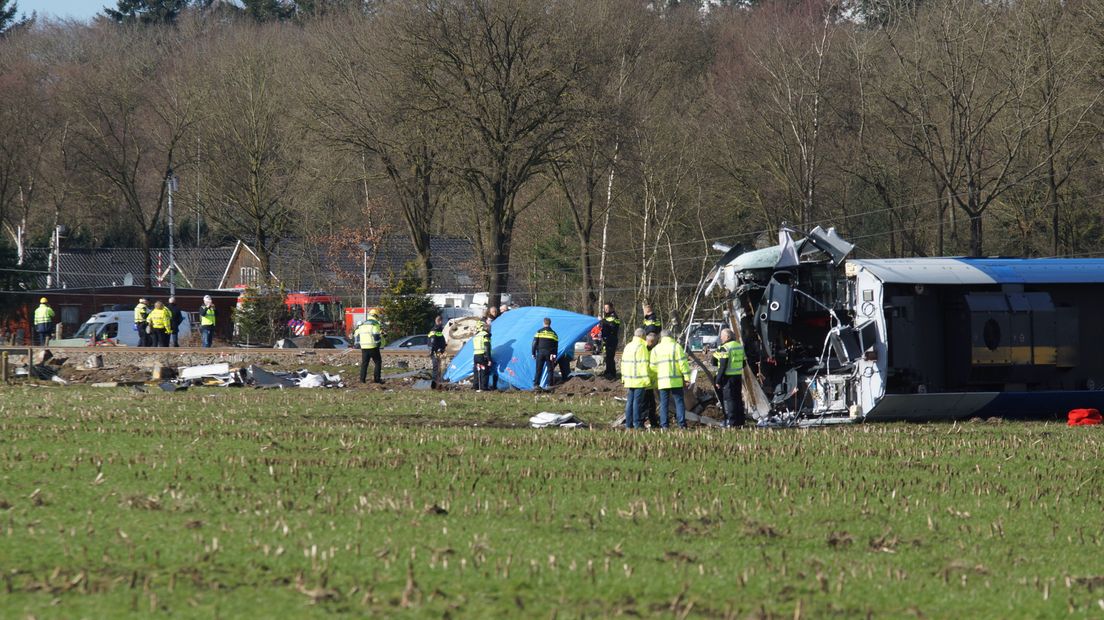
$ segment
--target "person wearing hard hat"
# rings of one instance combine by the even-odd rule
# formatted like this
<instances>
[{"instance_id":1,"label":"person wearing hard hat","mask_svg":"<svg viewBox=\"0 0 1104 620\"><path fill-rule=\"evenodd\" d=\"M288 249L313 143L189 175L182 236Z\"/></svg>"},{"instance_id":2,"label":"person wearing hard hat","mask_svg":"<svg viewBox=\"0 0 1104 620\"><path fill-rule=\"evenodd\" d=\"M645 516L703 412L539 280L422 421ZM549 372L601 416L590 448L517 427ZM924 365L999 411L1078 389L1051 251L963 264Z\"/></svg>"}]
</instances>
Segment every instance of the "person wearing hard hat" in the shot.
<instances>
[{"instance_id":1,"label":"person wearing hard hat","mask_svg":"<svg viewBox=\"0 0 1104 620\"><path fill-rule=\"evenodd\" d=\"M359 346L362 353L360 367L360 382L364 383L366 379L367 366L370 361L374 361L373 382L379 384L383 383L381 378L382 360L380 349L382 345L382 327L379 319L380 309L373 308L369 313L368 318L358 326L353 339Z\"/></svg>"},{"instance_id":2,"label":"person wearing hard hat","mask_svg":"<svg viewBox=\"0 0 1104 620\"><path fill-rule=\"evenodd\" d=\"M205 295L203 299L203 304L199 310L200 324L200 330L203 348L212 348L216 322L216 311L211 295Z\"/></svg>"},{"instance_id":3,"label":"person wearing hard hat","mask_svg":"<svg viewBox=\"0 0 1104 620\"><path fill-rule=\"evenodd\" d=\"M134 309L134 317L135 329L138 333L138 347L147 347L151 346L150 336L148 326L148 316L150 312L147 299L141 297Z\"/></svg>"},{"instance_id":4,"label":"person wearing hard hat","mask_svg":"<svg viewBox=\"0 0 1104 620\"><path fill-rule=\"evenodd\" d=\"M33 316L34 324L35 344L44 346L47 344L54 327L55 312L48 304L47 297L41 297L39 306L36 309Z\"/></svg>"}]
</instances>

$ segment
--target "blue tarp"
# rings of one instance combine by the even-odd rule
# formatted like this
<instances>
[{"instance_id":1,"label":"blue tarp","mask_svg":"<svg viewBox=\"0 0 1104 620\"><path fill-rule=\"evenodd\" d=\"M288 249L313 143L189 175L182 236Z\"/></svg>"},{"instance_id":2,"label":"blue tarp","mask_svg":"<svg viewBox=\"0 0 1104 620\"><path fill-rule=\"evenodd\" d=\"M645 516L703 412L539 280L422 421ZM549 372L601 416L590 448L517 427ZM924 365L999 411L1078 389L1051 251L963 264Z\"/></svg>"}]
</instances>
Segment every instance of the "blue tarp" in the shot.
<instances>
[{"instance_id":1,"label":"blue tarp","mask_svg":"<svg viewBox=\"0 0 1104 620\"><path fill-rule=\"evenodd\" d=\"M552 320L552 328L557 332L559 345L558 356L573 355L575 343L584 337L598 322L597 318L559 309L533 306L511 310L496 319L492 324L491 352L501 389L508 385L524 390L531 390L535 371L535 362L531 353L532 341L535 334L542 326L544 317ZM453 359L444 378L451 382L462 381L473 374L473 343L469 340Z\"/></svg>"}]
</instances>

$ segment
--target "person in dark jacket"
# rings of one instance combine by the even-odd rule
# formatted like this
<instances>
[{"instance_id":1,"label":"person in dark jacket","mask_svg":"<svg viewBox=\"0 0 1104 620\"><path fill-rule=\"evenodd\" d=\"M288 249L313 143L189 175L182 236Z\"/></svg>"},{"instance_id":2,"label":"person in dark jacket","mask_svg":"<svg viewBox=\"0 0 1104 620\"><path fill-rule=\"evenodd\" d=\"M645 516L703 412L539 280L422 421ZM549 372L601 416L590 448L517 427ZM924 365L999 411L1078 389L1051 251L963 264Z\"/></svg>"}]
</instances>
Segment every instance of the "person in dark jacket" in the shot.
<instances>
[{"instance_id":1,"label":"person in dark jacket","mask_svg":"<svg viewBox=\"0 0 1104 620\"><path fill-rule=\"evenodd\" d=\"M643 327L646 334L655 334L658 336L662 329L662 322L653 311L652 306L646 302L642 308L644 313L643 320Z\"/></svg>"},{"instance_id":2,"label":"person in dark jacket","mask_svg":"<svg viewBox=\"0 0 1104 620\"><path fill-rule=\"evenodd\" d=\"M618 348L621 325L621 321L613 307L612 303L606 302L603 307L603 316L600 323L602 344L604 353L605 368L602 376L609 380L617 380L617 374L615 356Z\"/></svg>"},{"instance_id":3,"label":"person in dark jacket","mask_svg":"<svg viewBox=\"0 0 1104 620\"><path fill-rule=\"evenodd\" d=\"M440 381L440 367L447 345L443 330L444 330L443 318L439 315L435 319L434 325L428 333L429 340L430 354L432 366L432 376L431 387L436 388Z\"/></svg>"},{"instance_id":4,"label":"person in dark jacket","mask_svg":"<svg viewBox=\"0 0 1104 620\"><path fill-rule=\"evenodd\" d=\"M169 335L170 343L170 347L179 347L179 330L184 318L183 312L177 304L174 296L169 296L167 307L170 313L170 323L171 331Z\"/></svg>"},{"instance_id":5,"label":"person in dark jacket","mask_svg":"<svg viewBox=\"0 0 1104 620\"><path fill-rule=\"evenodd\" d=\"M549 375L549 382L551 386L558 349L558 336L551 326L551 318L544 318L542 328L536 332L532 345L532 354L536 363L533 386L535 389L540 387L545 369L547 368Z\"/></svg>"}]
</instances>

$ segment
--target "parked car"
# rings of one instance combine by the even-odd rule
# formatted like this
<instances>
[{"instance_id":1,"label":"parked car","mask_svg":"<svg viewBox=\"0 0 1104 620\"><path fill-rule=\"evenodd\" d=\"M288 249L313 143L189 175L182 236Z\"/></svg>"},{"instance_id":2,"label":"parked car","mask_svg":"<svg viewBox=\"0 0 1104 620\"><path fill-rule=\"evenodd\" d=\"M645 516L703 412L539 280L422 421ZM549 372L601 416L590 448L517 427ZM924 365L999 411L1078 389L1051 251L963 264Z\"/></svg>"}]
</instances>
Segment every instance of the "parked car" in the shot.
<instances>
[{"instance_id":1,"label":"parked car","mask_svg":"<svg viewBox=\"0 0 1104 620\"><path fill-rule=\"evenodd\" d=\"M723 325L719 322L695 322L691 326L688 342L690 350L696 352L705 349L715 349L719 343L719 335Z\"/></svg>"},{"instance_id":2,"label":"parked car","mask_svg":"<svg viewBox=\"0 0 1104 620\"><path fill-rule=\"evenodd\" d=\"M384 349L394 351L416 351L429 352L429 340L428 336L424 334L419 335L411 335L396 339L396 340L385 345Z\"/></svg>"},{"instance_id":3,"label":"parked car","mask_svg":"<svg viewBox=\"0 0 1104 620\"><path fill-rule=\"evenodd\" d=\"M353 347L351 339L341 336L326 335L325 338L327 340L332 344L334 349L348 349Z\"/></svg>"}]
</instances>

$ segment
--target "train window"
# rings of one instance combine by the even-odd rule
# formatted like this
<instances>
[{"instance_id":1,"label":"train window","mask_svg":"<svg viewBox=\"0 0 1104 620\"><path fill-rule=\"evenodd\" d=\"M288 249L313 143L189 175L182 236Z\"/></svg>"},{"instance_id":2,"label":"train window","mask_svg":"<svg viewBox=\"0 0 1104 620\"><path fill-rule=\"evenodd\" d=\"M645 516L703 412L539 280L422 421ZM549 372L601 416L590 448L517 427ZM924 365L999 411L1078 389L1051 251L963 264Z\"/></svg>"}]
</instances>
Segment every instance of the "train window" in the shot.
<instances>
[{"instance_id":1,"label":"train window","mask_svg":"<svg viewBox=\"0 0 1104 620\"><path fill-rule=\"evenodd\" d=\"M983 327L983 340L985 345L990 351L994 351L1000 346L1001 336L1001 331L999 323L990 317L985 323Z\"/></svg>"}]
</instances>

